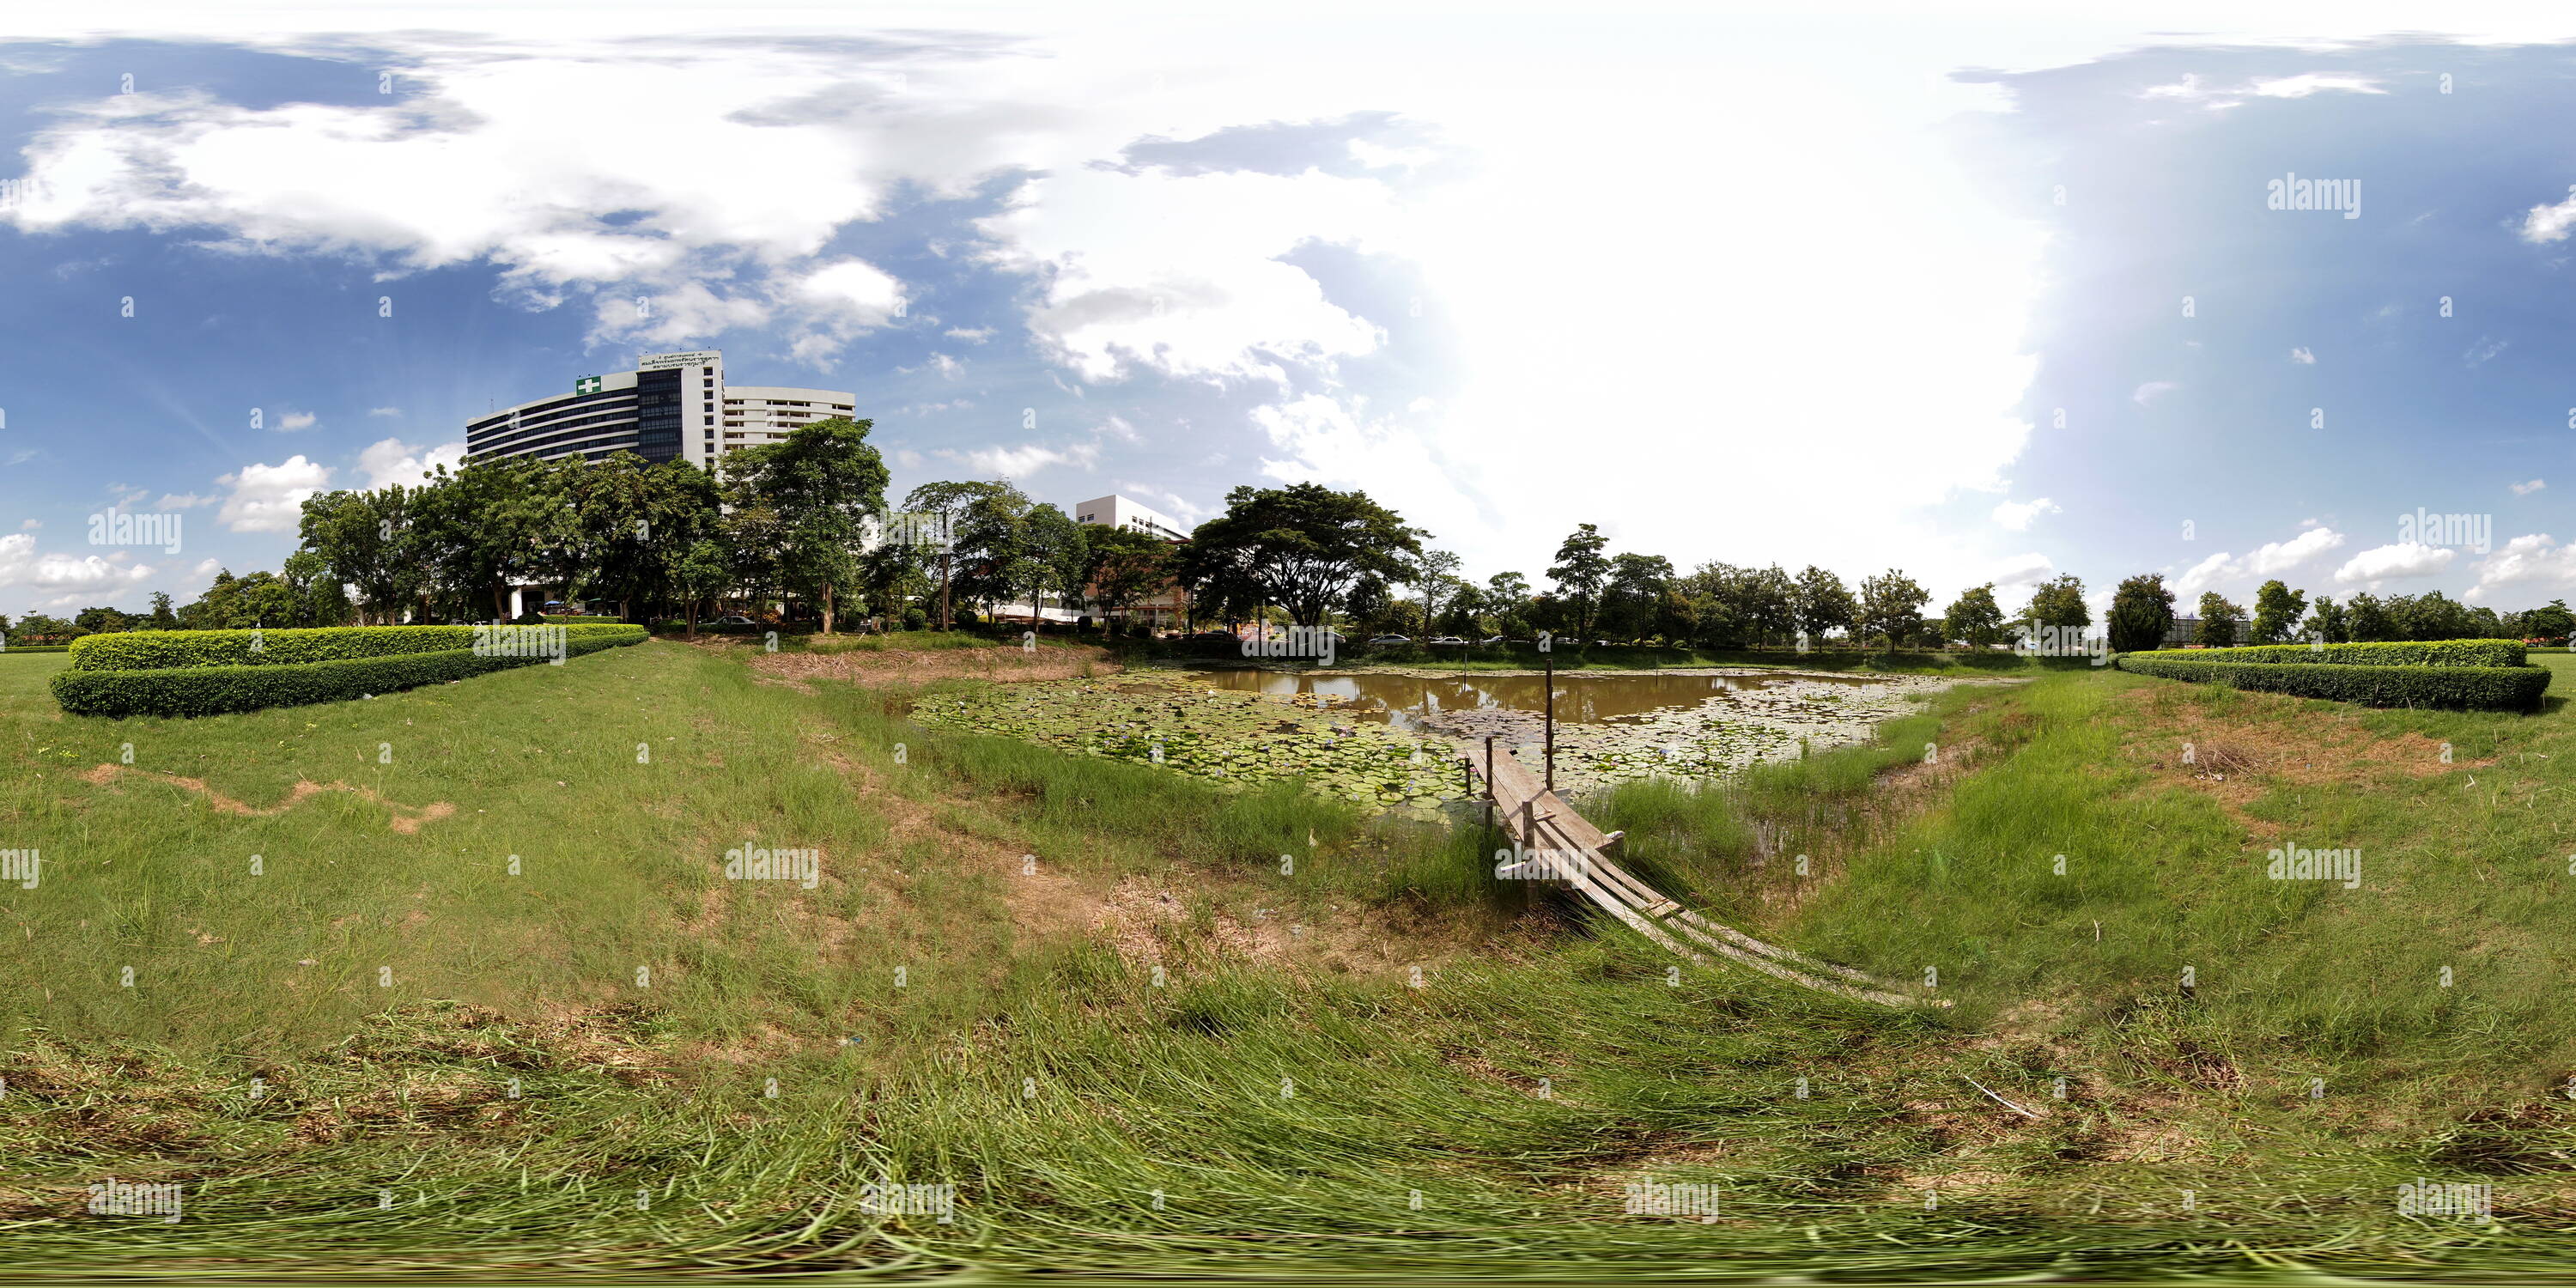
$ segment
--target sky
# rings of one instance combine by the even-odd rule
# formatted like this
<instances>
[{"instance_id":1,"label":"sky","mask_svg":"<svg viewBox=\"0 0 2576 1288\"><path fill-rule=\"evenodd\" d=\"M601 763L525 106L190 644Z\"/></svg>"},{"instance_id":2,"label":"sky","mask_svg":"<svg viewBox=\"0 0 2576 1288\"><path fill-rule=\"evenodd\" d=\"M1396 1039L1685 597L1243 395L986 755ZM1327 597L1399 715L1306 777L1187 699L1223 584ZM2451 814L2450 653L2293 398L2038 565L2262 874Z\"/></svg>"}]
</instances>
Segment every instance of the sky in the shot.
<instances>
[{"instance_id":1,"label":"sky","mask_svg":"<svg viewBox=\"0 0 2576 1288\"><path fill-rule=\"evenodd\" d=\"M1115 491L1196 524L1236 485L1360 487L1463 557L1467 575L1542 574L1568 530L1595 522L1619 552L1914 576L1936 599L1991 580L2010 608L2040 579L2073 572L2098 606L2133 572L2244 602L2269 577L2321 594L2443 592L2506 611L2576 594L2576 524L2562 516L2576 387L2564 370L2576 228L2576 17L2522 9L2329 8L2008 5L1373 6L759 7L629 5L90 7L12 17L0 54L0 613L189 600L217 573L277 567L313 490L404 482L462 453L463 421L660 351L723 348L732 382L852 389L901 491L935 479L1006 477L1059 506ZM178 517L179 530L93 539L110 511Z\"/></svg>"}]
</instances>

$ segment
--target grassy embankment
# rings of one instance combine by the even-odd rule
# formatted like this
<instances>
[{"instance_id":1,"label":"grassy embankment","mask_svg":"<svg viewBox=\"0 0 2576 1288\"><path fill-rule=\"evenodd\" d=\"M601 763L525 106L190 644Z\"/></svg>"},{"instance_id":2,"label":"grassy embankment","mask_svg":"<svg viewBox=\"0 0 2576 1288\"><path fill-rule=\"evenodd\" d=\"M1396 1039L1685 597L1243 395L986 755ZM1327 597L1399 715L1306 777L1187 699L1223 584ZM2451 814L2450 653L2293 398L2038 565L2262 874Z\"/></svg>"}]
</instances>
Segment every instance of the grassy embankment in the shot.
<instances>
[{"instance_id":1,"label":"grassy embankment","mask_svg":"<svg viewBox=\"0 0 2576 1288\"><path fill-rule=\"evenodd\" d=\"M1483 838L1380 826L1290 789L1230 797L1174 774L906 725L899 691L757 683L736 658L660 643L371 701L182 722L62 718L42 689L59 657L0 661L0 846L44 849L38 888L0 887L16 950L0 1112L0 1208L21 1266L276 1257L415 1265L942 1265L1474 1270L1505 1260L1561 1270L2033 1270L2059 1264L2241 1266L2247 1249L2347 1267L2540 1260L2564 1252L2566 1008L2542 983L2564 963L2566 718L2368 713L2089 672L1951 695L1879 744L1764 772L1703 796L1632 786L1599 809L1646 871L1750 929L1892 974L1939 966L1950 1015L1871 1013L1739 972L1680 971L1622 934L1581 935L1480 879ZM2414 1175L2494 1180L2503 1231L2396 1216L2390 1187ZM2362 890L2258 879L2267 838L2364 850ZM74 1216L87 1182L179 1181L189 1213L181 1223ZM1644 1177L1721 1186L1725 1214L1712 1224L1621 1217L1622 1186ZM746 844L822 851L820 886L722 880L723 851ZM955 1224L860 1211L860 1185L876 1180L957 1185ZM2172 763L2192 733L2224 782ZM1967 1085L1971 1077L2042 1116L2015 1115Z\"/></svg>"}]
</instances>

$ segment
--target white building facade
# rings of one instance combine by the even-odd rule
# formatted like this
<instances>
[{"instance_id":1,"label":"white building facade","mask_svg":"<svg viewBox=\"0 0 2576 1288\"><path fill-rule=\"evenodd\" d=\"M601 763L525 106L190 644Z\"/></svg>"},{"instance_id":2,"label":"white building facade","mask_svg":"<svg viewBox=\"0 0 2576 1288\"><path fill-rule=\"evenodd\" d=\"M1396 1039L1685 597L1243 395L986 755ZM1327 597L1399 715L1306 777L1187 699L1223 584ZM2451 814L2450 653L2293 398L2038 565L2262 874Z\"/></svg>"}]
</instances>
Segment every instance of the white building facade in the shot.
<instances>
[{"instance_id":1,"label":"white building facade","mask_svg":"<svg viewBox=\"0 0 2576 1288\"><path fill-rule=\"evenodd\" d=\"M571 393L526 402L467 422L468 457L533 456L543 460L600 459L623 449L655 463L680 459L710 470L727 452L780 440L805 423L854 413L853 392L772 386L727 386L720 350L639 356L635 370L579 377Z\"/></svg>"}]
</instances>

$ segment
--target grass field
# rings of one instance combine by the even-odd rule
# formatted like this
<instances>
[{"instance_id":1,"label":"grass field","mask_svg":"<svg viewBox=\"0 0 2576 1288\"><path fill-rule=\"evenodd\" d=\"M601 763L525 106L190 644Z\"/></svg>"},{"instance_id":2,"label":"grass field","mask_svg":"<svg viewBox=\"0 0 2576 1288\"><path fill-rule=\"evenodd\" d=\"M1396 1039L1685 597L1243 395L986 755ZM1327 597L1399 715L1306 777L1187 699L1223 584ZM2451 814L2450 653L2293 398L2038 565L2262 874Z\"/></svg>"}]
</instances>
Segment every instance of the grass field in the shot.
<instances>
[{"instance_id":1,"label":"grass field","mask_svg":"<svg viewBox=\"0 0 2576 1288\"><path fill-rule=\"evenodd\" d=\"M1948 694L1871 745L1766 770L1702 792L1637 784L1592 807L1657 882L1767 937L1895 976L1936 968L1951 1011L1874 1011L1737 971L1707 971L1483 876L1488 837L1374 822L1292 789L1227 796L1175 774L907 724L908 690L765 682L727 651L663 642L362 702L183 721L65 718L43 689L60 656L0 659L0 847L42 850L37 886L0 885L0 933L14 937L0 1069L0 1217L21 1270L297 1263L430 1272L860 1269L1455 1277L2208 1272L2288 1267L2512 1278L2570 1250L2570 898L2569 717L2357 711L2076 668ZM2398 1214L2394 1187L2415 1177L2493 1184L2494 1225ZM88 1185L108 1178L182 1186L182 1221L83 1215ZM2360 850L2360 886L2262 879L2268 847ZM1716 1220L1622 1215L1645 1181L1715 1186ZM727 849L816 851L816 884L725 879ZM951 1216L870 1210L870 1184L954 1185Z\"/></svg>"}]
</instances>

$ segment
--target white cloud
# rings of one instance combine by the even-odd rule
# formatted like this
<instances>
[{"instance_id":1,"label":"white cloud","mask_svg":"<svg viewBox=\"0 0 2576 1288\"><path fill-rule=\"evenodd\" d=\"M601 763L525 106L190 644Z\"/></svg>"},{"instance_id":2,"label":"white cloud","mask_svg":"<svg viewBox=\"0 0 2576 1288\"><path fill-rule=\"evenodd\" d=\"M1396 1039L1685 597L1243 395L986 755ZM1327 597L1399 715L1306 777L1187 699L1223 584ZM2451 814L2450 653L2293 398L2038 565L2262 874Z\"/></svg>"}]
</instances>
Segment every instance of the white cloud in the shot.
<instances>
[{"instance_id":1,"label":"white cloud","mask_svg":"<svg viewBox=\"0 0 2576 1288\"><path fill-rule=\"evenodd\" d=\"M366 414L372 417L383 417L400 416L402 412L399 408L390 406L370 408Z\"/></svg>"},{"instance_id":2,"label":"white cloud","mask_svg":"<svg viewBox=\"0 0 2576 1288\"><path fill-rule=\"evenodd\" d=\"M995 334L994 328L989 327L967 328L949 328L943 333L946 337L972 344L984 344Z\"/></svg>"},{"instance_id":3,"label":"white cloud","mask_svg":"<svg viewBox=\"0 0 2576 1288\"><path fill-rule=\"evenodd\" d=\"M2183 572L2174 580L2174 589L2178 597L2196 595L2205 590L2215 589L2220 581L2232 573L2231 556L2226 552L2219 552L2208 557Z\"/></svg>"},{"instance_id":4,"label":"white cloud","mask_svg":"<svg viewBox=\"0 0 2576 1288\"><path fill-rule=\"evenodd\" d=\"M2495 598L2492 592L2512 586L2518 599L2507 603L2508 608L2525 599L2528 607L2551 598L2566 598L2576 593L2576 543L2558 545L2548 533L2519 535L2473 567L2478 580L2462 598L2479 603Z\"/></svg>"},{"instance_id":5,"label":"white cloud","mask_svg":"<svg viewBox=\"0 0 2576 1288\"><path fill-rule=\"evenodd\" d=\"M938 454L949 459L961 461L978 474L996 476L1016 480L1052 466L1073 465L1088 468L1097 461L1098 445L1085 443L1061 451L1031 444L1015 448L988 448L957 452L944 451Z\"/></svg>"},{"instance_id":6,"label":"white cloud","mask_svg":"<svg viewBox=\"0 0 2576 1288\"><path fill-rule=\"evenodd\" d=\"M2042 497L2026 502L2007 502L1997 505L1992 512L1993 519L2004 528L2014 531L2026 531L2035 518L2043 514L2058 513L2062 510L2052 499Z\"/></svg>"},{"instance_id":7,"label":"white cloud","mask_svg":"<svg viewBox=\"0 0 2576 1288\"><path fill-rule=\"evenodd\" d=\"M2307 565L2320 556L2346 544L2346 535L2310 522L2291 540L2262 544L2241 557L2225 551L2207 557L2178 575L2174 584L2178 594L2197 594L2204 590L2251 590L2254 582L2280 577Z\"/></svg>"},{"instance_id":8,"label":"white cloud","mask_svg":"<svg viewBox=\"0 0 2576 1288\"><path fill-rule=\"evenodd\" d=\"M277 419L275 429L281 432L292 432L304 430L316 424L318 418L314 413L291 411L284 411Z\"/></svg>"},{"instance_id":9,"label":"white cloud","mask_svg":"<svg viewBox=\"0 0 2576 1288\"><path fill-rule=\"evenodd\" d=\"M2515 496L2524 496L2544 489L2546 485L2544 480L2535 478L2526 482L2509 485L2509 489Z\"/></svg>"},{"instance_id":10,"label":"white cloud","mask_svg":"<svg viewBox=\"0 0 2576 1288\"><path fill-rule=\"evenodd\" d=\"M24 532L0 537L0 585L29 587L46 592L94 593L124 589L150 578L154 569L149 565L119 562L129 557L119 552L112 558L94 554L78 557L57 553L38 554L33 536Z\"/></svg>"},{"instance_id":11,"label":"white cloud","mask_svg":"<svg viewBox=\"0 0 2576 1288\"><path fill-rule=\"evenodd\" d=\"M2294 364L2313 365L2316 360L2312 352L2309 348L2302 346L2293 348L2290 353L2290 359Z\"/></svg>"},{"instance_id":12,"label":"white cloud","mask_svg":"<svg viewBox=\"0 0 2576 1288\"><path fill-rule=\"evenodd\" d=\"M231 489L217 517L227 528L239 532L294 532L299 528L302 501L327 487L332 471L297 454L279 465L249 464L237 473L221 476L215 482Z\"/></svg>"},{"instance_id":13,"label":"white cloud","mask_svg":"<svg viewBox=\"0 0 2576 1288\"><path fill-rule=\"evenodd\" d=\"M202 496L192 492L185 494L165 494L160 497L154 508L162 511L182 510L199 506L214 504L219 498L211 496Z\"/></svg>"},{"instance_id":14,"label":"white cloud","mask_svg":"<svg viewBox=\"0 0 2576 1288\"><path fill-rule=\"evenodd\" d=\"M29 518L22 521L20 531L32 531L40 529L44 524L40 519Z\"/></svg>"},{"instance_id":15,"label":"white cloud","mask_svg":"<svg viewBox=\"0 0 2576 1288\"><path fill-rule=\"evenodd\" d=\"M2036 586L2053 578L2058 573L2053 563L2045 554L2032 552L2010 557L1989 568L1983 580L1992 582L1999 593ZM2008 610L2016 605L2004 604Z\"/></svg>"},{"instance_id":16,"label":"white cloud","mask_svg":"<svg viewBox=\"0 0 2576 1288\"><path fill-rule=\"evenodd\" d=\"M2522 239L2535 244L2553 243L2566 239L2571 226L2576 226L2576 193L2571 193L2566 199L2552 205L2537 205L2529 209L2520 233Z\"/></svg>"},{"instance_id":17,"label":"white cloud","mask_svg":"<svg viewBox=\"0 0 2576 1288\"><path fill-rule=\"evenodd\" d=\"M965 367L963 362L949 355L942 353L932 353L930 362L945 378L956 379L961 375Z\"/></svg>"},{"instance_id":18,"label":"white cloud","mask_svg":"<svg viewBox=\"0 0 2576 1288\"><path fill-rule=\"evenodd\" d=\"M423 476L442 464L451 472L459 468L466 446L461 441L444 444L422 451L390 437L371 444L361 452L357 463L359 471L366 476L365 488L372 490L399 483L408 487L423 484Z\"/></svg>"},{"instance_id":19,"label":"white cloud","mask_svg":"<svg viewBox=\"0 0 2576 1288\"><path fill-rule=\"evenodd\" d=\"M2258 78L2251 84L2251 92L2257 96L2281 98L2303 98L2320 92L2337 91L2370 94L2385 94L2385 90L2368 78L2348 74L2308 73L2296 76L2270 79Z\"/></svg>"},{"instance_id":20,"label":"white cloud","mask_svg":"<svg viewBox=\"0 0 2576 1288\"><path fill-rule=\"evenodd\" d=\"M2177 383L2166 381L2151 381L2139 385L2133 392L2133 401L2139 406L2149 406L2167 394L2180 387Z\"/></svg>"},{"instance_id":21,"label":"white cloud","mask_svg":"<svg viewBox=\"0 0 2576 1288\"><path fill-rule=\"evenodd\" d=\"M2403 542L2360 551L2333 574L2338 582L2376 584L2382 580L2426 577L2443 571L2455 557L2456 551L2450 548Z\"/></svg>"}]
</instances>

